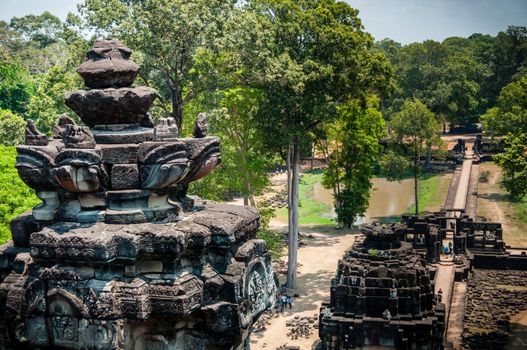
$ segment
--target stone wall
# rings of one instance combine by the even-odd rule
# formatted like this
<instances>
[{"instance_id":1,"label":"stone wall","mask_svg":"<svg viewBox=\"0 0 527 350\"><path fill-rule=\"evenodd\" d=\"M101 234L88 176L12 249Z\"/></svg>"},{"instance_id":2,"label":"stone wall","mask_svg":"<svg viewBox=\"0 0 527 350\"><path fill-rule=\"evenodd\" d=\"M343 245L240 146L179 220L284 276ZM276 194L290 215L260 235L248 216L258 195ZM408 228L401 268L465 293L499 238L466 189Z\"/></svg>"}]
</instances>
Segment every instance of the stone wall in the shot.
<instances>
[{"instance_id":1,"label":"stone wall","mask_svg":"<svg viewBox=\"0 0 527 350\"><path fill-rule=\"evenodd\" d=\"M467 300L464 323L463 342L463 349L503 349L509 340L510 330L510 319L520 312L527 309L527 271L509 270L495 270L475 269L470 277L467 292Z\"/></svg>"}]
</instances>

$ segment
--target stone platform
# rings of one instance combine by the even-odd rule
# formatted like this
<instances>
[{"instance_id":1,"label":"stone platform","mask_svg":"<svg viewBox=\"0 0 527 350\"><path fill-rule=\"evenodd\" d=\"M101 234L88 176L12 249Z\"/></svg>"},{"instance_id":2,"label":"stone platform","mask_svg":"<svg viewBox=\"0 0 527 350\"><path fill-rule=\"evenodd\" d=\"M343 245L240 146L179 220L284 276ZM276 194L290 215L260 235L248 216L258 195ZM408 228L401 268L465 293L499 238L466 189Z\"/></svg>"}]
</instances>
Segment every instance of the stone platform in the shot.
<instances>
[{"instance_id":1,"label":"stone platform","mask_svg":"<svg viewBox=\"0 0 527 350\"><path fill-rule=\"evenodd\" d=\"M6 311L3 319L14 348L52 348L57 345L68 348L131 349L149 349L154 346L164 349L167 345L186 344L183 348L201 349L210 348L231 348L232 344L242 346L247 330L255 317L274 301L275 288L270 258L264 241L255 239L259 223L257 211L249 208L201 201L202 209L177 222L166 224L151 223L122 225L66 223L55 223L31 235L29 247L3 246L0 257L4 259L2 272L12 271L0 285L0 304Z\"/></svg>"}]
</instances>

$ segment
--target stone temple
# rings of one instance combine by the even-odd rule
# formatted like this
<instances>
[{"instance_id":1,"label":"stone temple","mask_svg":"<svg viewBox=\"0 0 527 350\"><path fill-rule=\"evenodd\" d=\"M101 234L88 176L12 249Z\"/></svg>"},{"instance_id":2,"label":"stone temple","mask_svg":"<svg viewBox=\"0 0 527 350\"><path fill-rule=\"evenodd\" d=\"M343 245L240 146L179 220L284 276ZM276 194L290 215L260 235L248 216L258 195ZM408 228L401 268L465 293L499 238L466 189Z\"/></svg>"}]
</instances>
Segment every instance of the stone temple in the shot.
<instances>
[{"instance_id":1,"label":"stone temple","mask_svg":"<svg viewBox=\"0 0 527 350\"><path fill-rule=\"evenodd\" d=\"M131 51L117 40L101 40L87 54L87 60L77 69L87 88L66 94L65 102L82 120L86 126L77 125L65 115L61 117L51 139L40 133L32 122L28 122L25 145L19 146L16 166L23 181L35 190L42 203L11 222L12 240L0 247L0 349L244 349L254 318L274 302L276 287L265 242L255 238L259 225L259 214L255 209L205 201L187 194L189 184L209 174L221 161L218 137L207 136L206 116L198 115L192 138L181 138L173 119L162 119L155 128L148 112L157 94L153 88L132 86L139 69L130 59Z\"/></svg>"},{"instance_id":2,"label":"stone temple","mask_svg":"<svg viewBox=\"0 0 527 350\"><path fill-rule=\"evenodd\" d=\"M332 281L330 292L330 302L321 307L319 332L322 348L328 350L336 350L358 348L365 349L383 347L402 349L442 349L443 333L445 326L445 315L444 304L439 303L434 293L434 283L424 258L416 251L410 242L400 241L400 237L405 229L404 225L398 224L384 225L362 225L361 232L366 236L364 240L358 240L339 262L336 276Z\"/></svg>"}]
</instances>

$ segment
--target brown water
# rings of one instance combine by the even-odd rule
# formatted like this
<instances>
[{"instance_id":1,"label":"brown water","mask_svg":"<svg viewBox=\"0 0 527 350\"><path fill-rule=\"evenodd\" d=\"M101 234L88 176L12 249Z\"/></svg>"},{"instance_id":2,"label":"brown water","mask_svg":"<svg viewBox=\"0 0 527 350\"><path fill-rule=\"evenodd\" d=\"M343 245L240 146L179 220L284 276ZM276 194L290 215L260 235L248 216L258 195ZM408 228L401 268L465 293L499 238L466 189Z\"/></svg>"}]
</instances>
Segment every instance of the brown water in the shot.
<instances>
[{"instance_id":1,"label":"brown water","mask_svg":"<svg viewBox=\"0 0 527 350\"><path fill-rule=\"evenodd\" d=\"M384 178L374 178L370 200L370 204L365 214L365 217L359 220L358 224L365 222L369 222L389 219L391 217L398 217L403 214L407 213L409 208L414 204L413 189L413 179L406 179L400 182L392 182L388 181ZM333 198L332 191L325 188L319 183L315 183L313 190L313 199L333 207ZM334 208L330 214L334 215Z\"/></svg>"}]
</instances>

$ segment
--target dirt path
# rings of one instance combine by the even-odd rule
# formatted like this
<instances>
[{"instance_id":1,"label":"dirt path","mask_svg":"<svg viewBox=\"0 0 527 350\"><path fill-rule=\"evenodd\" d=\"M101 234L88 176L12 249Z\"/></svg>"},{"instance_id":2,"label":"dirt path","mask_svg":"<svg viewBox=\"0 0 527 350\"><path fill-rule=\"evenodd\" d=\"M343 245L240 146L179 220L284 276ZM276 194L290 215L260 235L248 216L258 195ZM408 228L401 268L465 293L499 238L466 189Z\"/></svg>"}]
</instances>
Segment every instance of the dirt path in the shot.
<instances>
[{"instance_id":1,"label":"dirt path","mask_svg":"<svg viewBox=\"0 0 527 350\"><path fill-rule=\"evenodd\" d=\"M315 227L309 228L303 227L301 232L312 234L313 238L306 240L306 245L299 248L298 255L299 264L297 281L299 297L294 299L292 310L286 309L280 317L274 319L265 331L252 334L250 344L251 350L266 349L274 350L281 345L299 346L301 350L309 350L318 339L318 333L315 328L310 338L303 338L295 340L290 340L287 335L286 321L296 316L318 316L320 306L323 301L328 301L330 289L330 282L335 273L338 261L354 241L356 234L325 227ZM281 285L285 280L285 276L280 276Z\"/></svg>"},{"instance_id":2,"label":"dirt path","mask_svg":"<svg viewBox=\"0 0 527 350\"><path fill-rule=\"evenodd\" d=\"M497 220L494 221L499 222L504 226L505 229L509 228L507 226L507 220L499 204L495 201L491 201L490 203L492 204L496 218ZM491 184L491 185L495 185L497 182L501 174L501 172L495 172L492 177Z\"/></svg>"}]
</instances>

